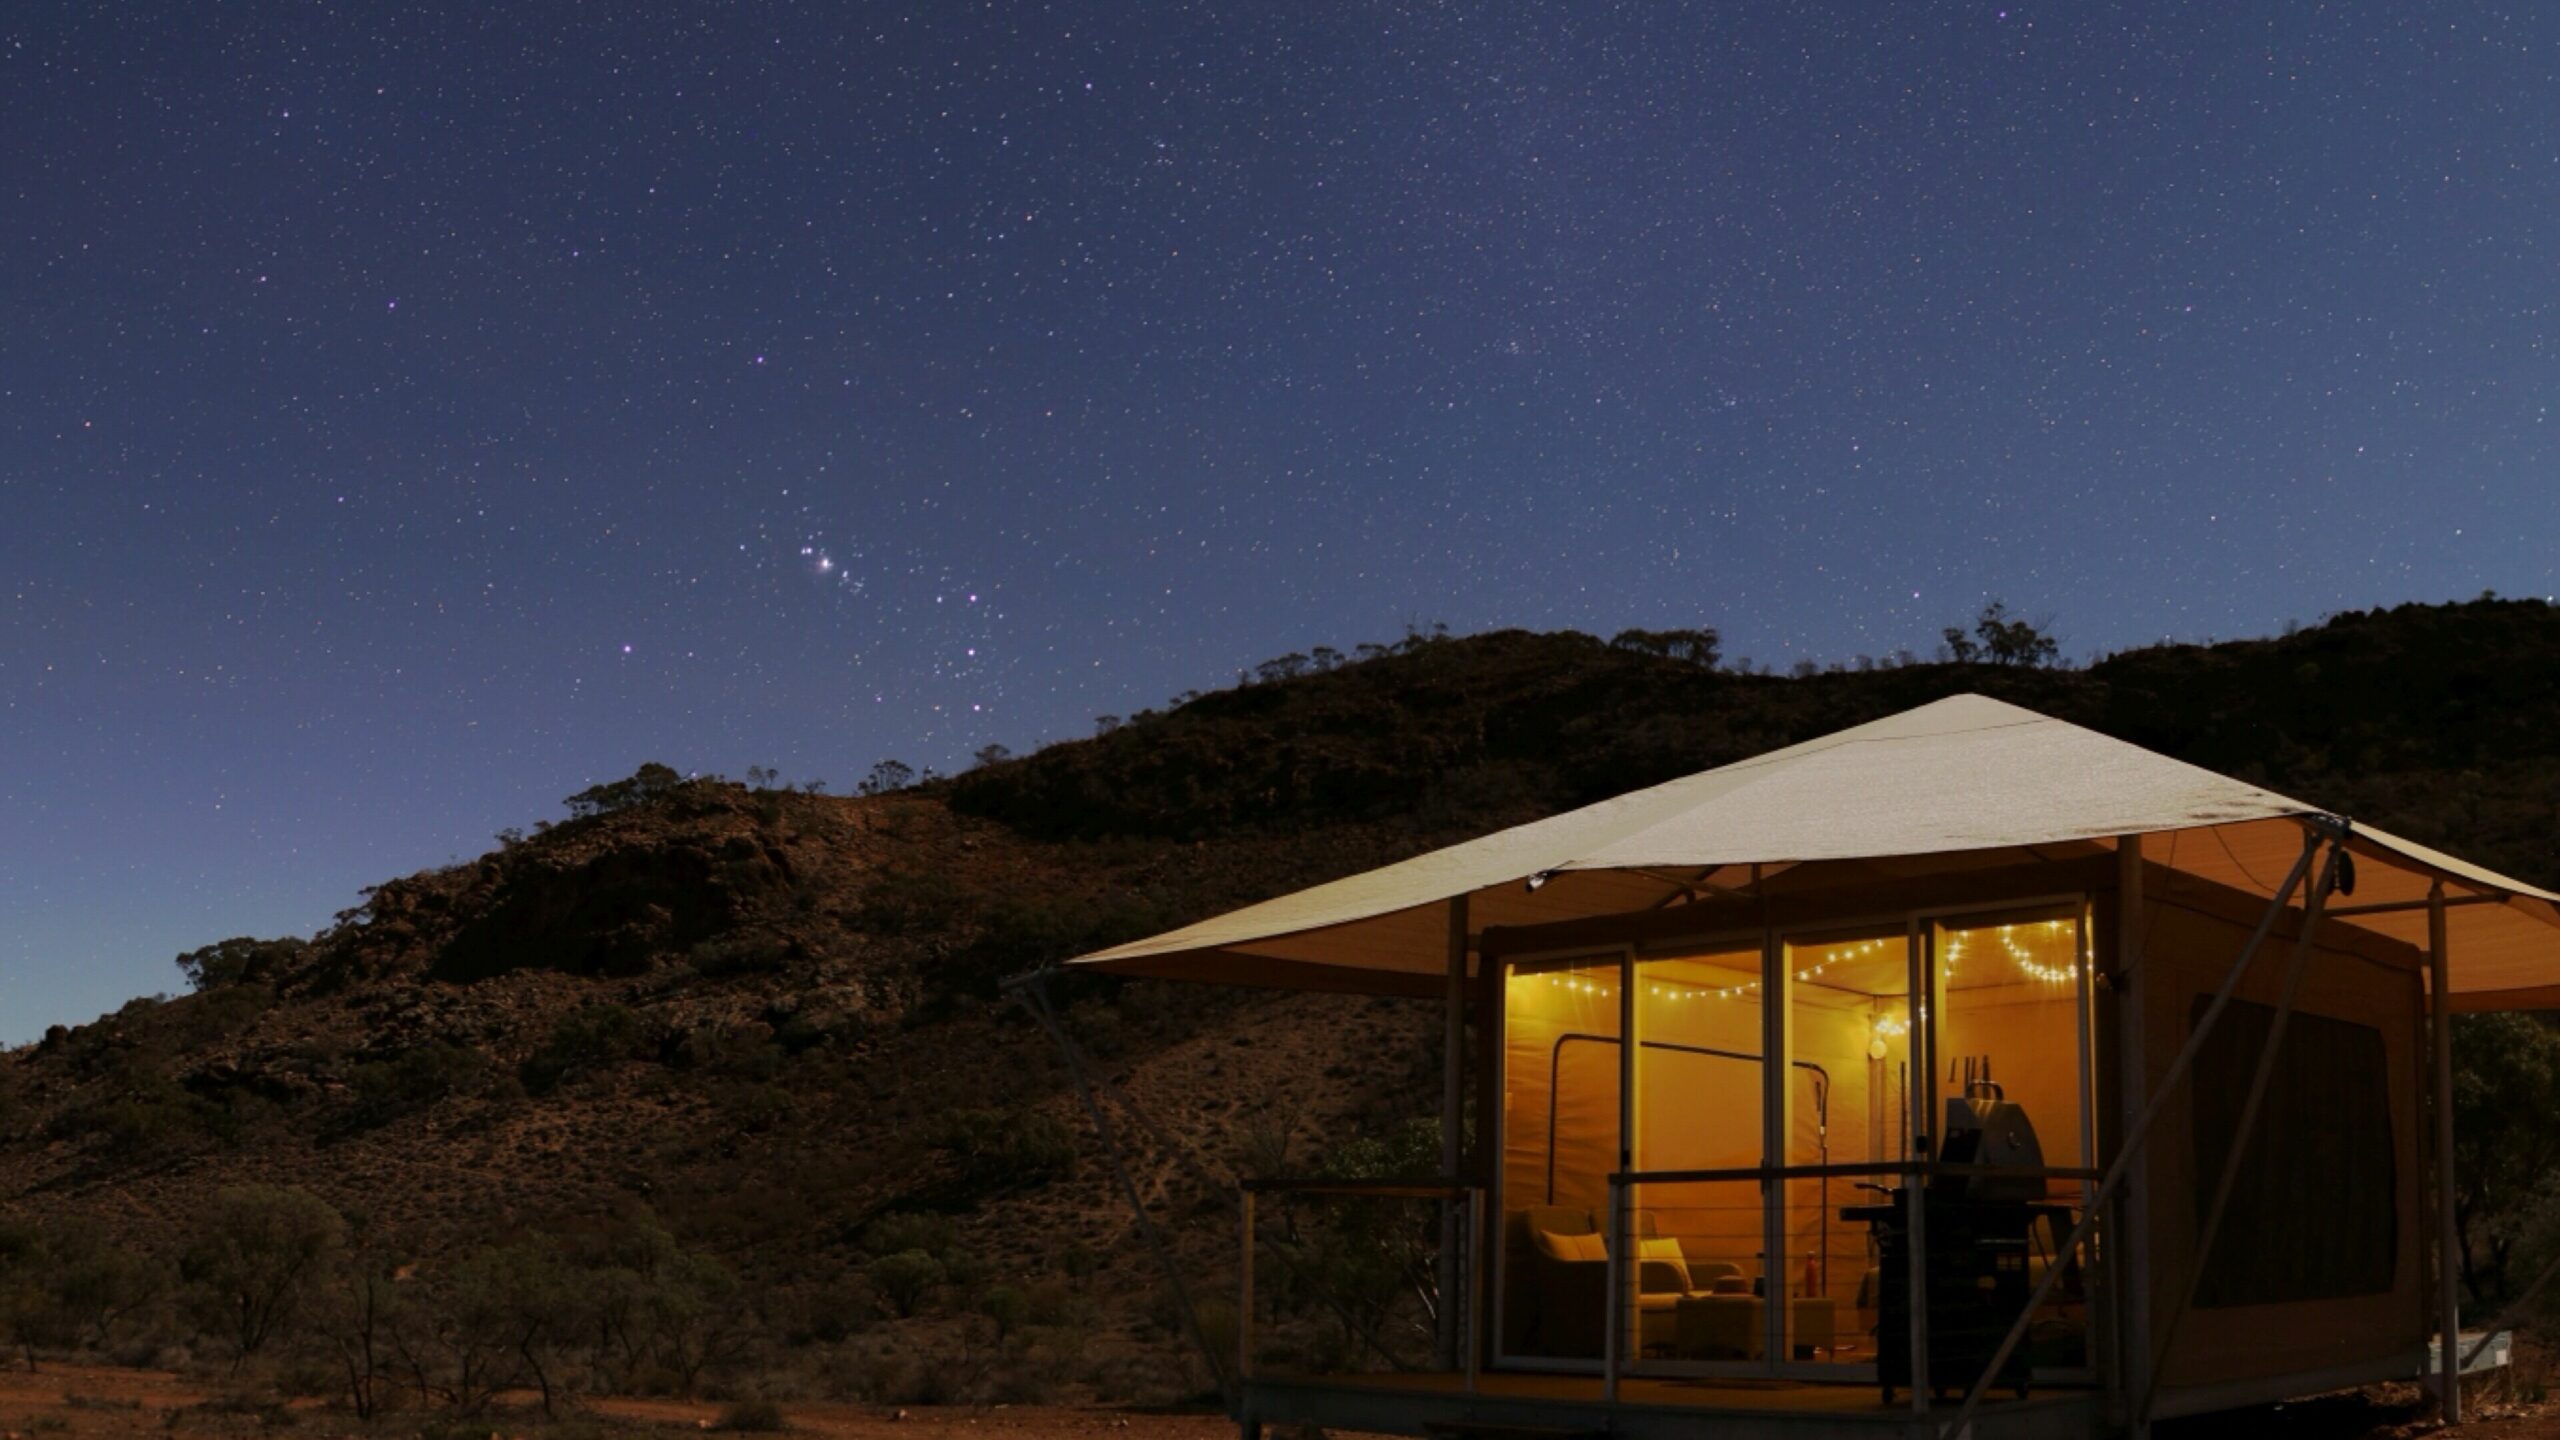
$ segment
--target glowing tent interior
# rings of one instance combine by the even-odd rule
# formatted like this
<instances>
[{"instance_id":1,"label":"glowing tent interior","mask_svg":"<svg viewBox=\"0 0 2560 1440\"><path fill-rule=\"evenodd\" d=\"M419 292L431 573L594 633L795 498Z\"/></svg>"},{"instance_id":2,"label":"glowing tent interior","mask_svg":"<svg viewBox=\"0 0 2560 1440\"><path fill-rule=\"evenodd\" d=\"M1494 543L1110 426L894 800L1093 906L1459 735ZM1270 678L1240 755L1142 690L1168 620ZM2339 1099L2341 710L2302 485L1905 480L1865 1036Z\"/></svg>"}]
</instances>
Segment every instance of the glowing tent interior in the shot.
<instances>
[{"instance_id":1,"label":"glowing tent interior","mask_svg":"<svg viewBox=\"0 0 2560 1440\"><path fill-rule=\"evenodd\" d=\"M1478 1371L1599 1375L1614 1403L1621 1376L1872 1382L1926 1414L1932 1389L2080 1387L2104 1427L2419 1371L2429 1338L2454 1320L2445 1271L2446 1014L2560 1004L2560 896L2279 795L2017 707L1967 694L1070 961L1109 974L1443 998L1449 1041L1443 1181L1484 1218L1443 1260L1447 1364ZM1356 1409L1287 1414L1374 1429L1417 1428L1430 1416Z\"/></svg>"}]
</instances>

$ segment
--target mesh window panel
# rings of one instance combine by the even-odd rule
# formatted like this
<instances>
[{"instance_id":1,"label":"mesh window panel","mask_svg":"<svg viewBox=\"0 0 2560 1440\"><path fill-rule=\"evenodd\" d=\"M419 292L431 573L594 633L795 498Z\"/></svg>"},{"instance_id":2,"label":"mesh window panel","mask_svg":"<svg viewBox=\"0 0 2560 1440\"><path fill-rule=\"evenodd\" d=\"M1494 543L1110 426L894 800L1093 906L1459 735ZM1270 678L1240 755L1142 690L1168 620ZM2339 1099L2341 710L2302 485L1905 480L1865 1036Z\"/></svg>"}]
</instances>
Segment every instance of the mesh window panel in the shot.
<instances>
[{"instance_id":1,"label":"mesh window panel","mask_svg":"<svg viewBox=\"0 0 2560 1440\"><path fill-rule=\"evenodd\" d=\"M2275 1064L2264 1108L2244 1159L2196 1301L2201 1308L2309 1301L2389 1292L2395 1274L2397 1229L2395 1161L2384 1037L2374 1028L2296 1011ZM2232 1145L2256 1067L2271 1035L2274 1010L2267 1006L2235 1001L2208 1038L2192 1073L2194 1212L2199 1234ZM2210 1002L2200 996L2190 1016L2191 1027Z\"/></svg>"}]
</instances>

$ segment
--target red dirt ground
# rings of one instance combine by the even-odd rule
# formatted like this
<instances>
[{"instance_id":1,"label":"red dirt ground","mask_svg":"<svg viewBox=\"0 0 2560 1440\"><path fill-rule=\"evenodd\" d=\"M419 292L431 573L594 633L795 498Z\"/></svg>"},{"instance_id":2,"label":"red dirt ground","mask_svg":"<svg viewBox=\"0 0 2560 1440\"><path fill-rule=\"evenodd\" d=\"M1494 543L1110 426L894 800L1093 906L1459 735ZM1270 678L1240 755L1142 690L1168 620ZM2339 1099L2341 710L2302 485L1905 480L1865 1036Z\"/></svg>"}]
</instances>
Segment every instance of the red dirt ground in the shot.
<instances>
[{"instance_id":1,"label":"red dirt ground","mask_svg":"<svg viewBox=\"0 0 2560 1440\"><path fill-rule=\"evenodd\" d=\"M414 1434L419 1417L399 1415L367 1428L342 1411L304 1402L281 1419L222 1404L221 1387L158 1371L46 1363L36 1371L0 1370L0 1440L241 1440L244 1436L319 1437ZM898 1407L814 1403L783 1406L793 1435L836 1440L1230 1440L1236 1431L1224 1417L1212 1414L1044 1406ZM2390 1390L2347 1394L2163 1426L2165 1440L2377 1440L2455 1433L2467 1440L2560 1440L2560 1404L2518 1405L2484 1397L2476 1420L2455 1432L2442 1432L2413 1396ZM483 1420L489 1440L532 1440L550 1430L594 1440L610 1435L699 1434L714 1428L723 1407L708 1403L603 1397L582 1400L576 1418L549 1425L529 1405L493 1412ZM458 1424L437 1427L444 1437L462 1433Z\"/></svg>"},{"instance_id":2,"label":"red dirt ground","mask_svg":"<svg viewBox=\"0 0 2560 1440\"><path fill-rule=\"evenodd\" d=\"M405 1433L417 1427L417 1416L398 1416L367 1428L341 1410L297 1404L285 1426L219 1405L220 1389L165 1372L48 1363L32 1374L20 1368L0 1372L0 1440L236 1440L252 1434L299 1437ZM849 1440L1233 1440L1235 1428L1224 1416L1054 1407L886 1407L817 1403L784 1407L793 1435ZM718 1404L600 1397L580 1402L587 1433L700 1433L712 1429L722 1410ZM485 1416L486 1433L496 1440L538 1436L548 1427L529 1405Z\"/></svg>"}]
</instances>

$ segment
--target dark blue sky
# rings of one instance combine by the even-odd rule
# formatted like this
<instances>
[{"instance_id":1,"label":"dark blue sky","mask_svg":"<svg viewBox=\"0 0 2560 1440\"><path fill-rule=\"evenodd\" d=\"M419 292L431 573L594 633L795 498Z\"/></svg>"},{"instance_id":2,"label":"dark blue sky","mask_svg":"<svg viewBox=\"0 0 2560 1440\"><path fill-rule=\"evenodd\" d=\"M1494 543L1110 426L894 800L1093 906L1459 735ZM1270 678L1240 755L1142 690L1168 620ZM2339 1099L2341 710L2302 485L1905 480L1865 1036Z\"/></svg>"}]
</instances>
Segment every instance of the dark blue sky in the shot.
<instances>
[{"instance_id":1,"label":"dark blue sky","mask_svg":"<svg viewBox=\"0 0 2560 1440\"><path fill-rule=\"evenodd\" d=\"M74 5L28 0L0 9L0 1039L174 984L174 952L230 933L309 931L370 881L464 855L642 760L850 782L883 755L950 767L988 741L1027 749L1287 650L1452 628L1713 624L1764 665L1917 648L1993 594L2054 623L2074 656L2155 638L2261 633L2344 606L2556 589L2553 403L2560 383L2560 10L2545 6L1400 4Z\"/></svg>"}]
</instances>

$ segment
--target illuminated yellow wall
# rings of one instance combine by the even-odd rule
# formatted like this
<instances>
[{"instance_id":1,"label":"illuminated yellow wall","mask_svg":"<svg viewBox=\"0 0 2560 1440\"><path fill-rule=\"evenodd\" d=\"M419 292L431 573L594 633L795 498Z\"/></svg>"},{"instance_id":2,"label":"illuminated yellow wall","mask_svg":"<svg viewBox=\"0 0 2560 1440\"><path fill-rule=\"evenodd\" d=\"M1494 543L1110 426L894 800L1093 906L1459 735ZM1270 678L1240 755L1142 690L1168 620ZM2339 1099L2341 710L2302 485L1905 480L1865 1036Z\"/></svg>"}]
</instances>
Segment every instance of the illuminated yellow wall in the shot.
<instances>
[{"instance_id":1,"label":"illuminated yellow wall","mask_svg":"<svg viewBox=\"0 0 2560 1440\"><path fill-rule=\"evenodd\" d=\"M1567 1039L1571 1036L1599 1036L1613 1043L1620 1030L1619 975L1615 956L1570 967L1523 969L1508 977L1505 988L1504 1081L1504 1204L1512 1210L1549 1203L1596 1211L1605 1207L1605 1177L1616 1168L1619 1115L1619 1056L1616 1044ZM1556 1114L1551 1132L1549 1118L1551 1100ZM1549 1183L1551 1145L1553 1186Z\"/></svg>"}]
</instances>

